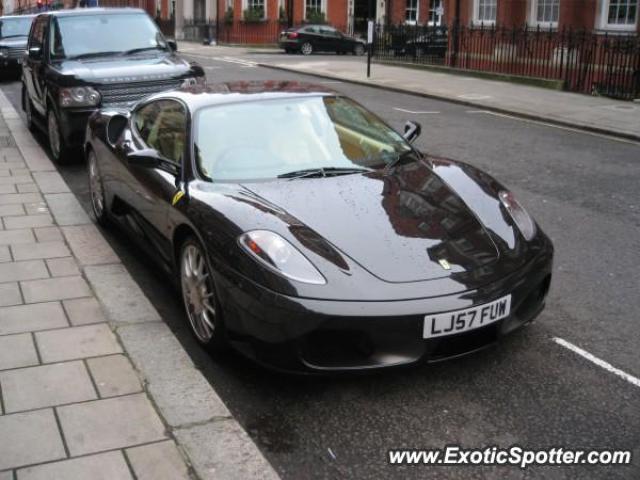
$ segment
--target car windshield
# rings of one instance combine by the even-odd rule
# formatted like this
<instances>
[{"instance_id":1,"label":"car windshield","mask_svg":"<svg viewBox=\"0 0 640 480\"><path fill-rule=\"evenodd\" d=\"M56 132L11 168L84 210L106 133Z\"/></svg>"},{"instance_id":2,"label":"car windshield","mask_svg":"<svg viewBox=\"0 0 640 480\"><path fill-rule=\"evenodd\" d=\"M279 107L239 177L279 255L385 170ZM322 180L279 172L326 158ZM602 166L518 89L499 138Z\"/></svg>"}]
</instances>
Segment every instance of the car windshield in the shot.
<instances>
[{"instance_id":1,"label":"car windshield","mask_svg":"<svg viewBox=\"0 0 640 480\"><path fill-rule=\"evenodd\" d=\"M51 57L56 58L73 58L95 56L103 54L122 54L134 50L140 50L167 49L166 42L155 24L146 13L136 13L116 14L109 14L66 16L60 16L54 19L53 27L50 32Z\"/></svg>"},{"instance_id":2,"label":"car windshield","mask_svg":"<svg viewBox=\"0 0 640 480\"><path fill-rule=\"evenodd\" d=\"M0 38L14 37L19 36L28 36L32 20L32 17L25 17L23 18L4 18L0 19Z\"/></svg>"},{"instance_id":3,"label":"car windshield","mask_svg":"<svg viewBox=\"0 0 640 480\"><path fill-rule=\"evenodd\" d=\"M196 112L194 138L200 171L214 181L232 181L284 177L307 176L315 170L353 172L383 167L413 150L406 140L376 116L353 101L343 97L325 96L280 99L207 107Z\"/></svg>"}]
</instances>

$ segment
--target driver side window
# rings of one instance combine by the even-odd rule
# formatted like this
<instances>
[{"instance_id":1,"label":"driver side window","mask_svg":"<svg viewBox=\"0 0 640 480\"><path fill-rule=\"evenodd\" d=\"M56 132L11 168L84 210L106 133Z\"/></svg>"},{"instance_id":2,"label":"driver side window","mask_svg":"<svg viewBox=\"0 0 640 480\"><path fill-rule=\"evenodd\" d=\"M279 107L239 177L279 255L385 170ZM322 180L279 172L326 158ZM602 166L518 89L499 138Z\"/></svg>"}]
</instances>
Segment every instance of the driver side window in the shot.
<instances>
[{"instance_id":1,"label":"driver side window","mask_svg":"<svg viewBox=\"0 0 640 480\"><path fill-rule=\"evenodd\" d=\"M165 158L178 163L182 163L186 142L186 113L184 108L179 102L172 100L158 100L146 105L136 112L134 121L136 130L143 141L148 147L156 150Z\"/></svg>"}]
</instances>

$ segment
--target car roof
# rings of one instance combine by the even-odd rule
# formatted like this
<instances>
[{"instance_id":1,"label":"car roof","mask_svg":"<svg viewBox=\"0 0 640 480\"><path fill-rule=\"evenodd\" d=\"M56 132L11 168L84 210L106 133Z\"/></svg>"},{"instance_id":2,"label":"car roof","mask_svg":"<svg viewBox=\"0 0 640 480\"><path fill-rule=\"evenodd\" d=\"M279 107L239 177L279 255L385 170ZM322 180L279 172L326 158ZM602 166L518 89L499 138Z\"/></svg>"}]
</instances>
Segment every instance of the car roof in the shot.
<instances>
[{"instance_id":1,"label":"car roof","mask_svg":"<svg viewBox=\"0 0 640 480\"><path fill-rule=\"evenodd\" d=\"M32 18L36 16L36 14L28 14L26 15L10 15L0 16L0 20L4 19L23 18Z\"/></svg>"},{"instance_id":2,"label":"car roof","mask_svg":"<svg viewBox=\"0 0 640 480\"><path fill-rule=\"evenodd\" d=\"M233 103L256 102L267 100L324 96L337 96L336 92L325 87L304 82L292 81L238 81L234 82L218 83L200 86L183 87L175 90L159 93L150 98L154 100L166 98L180 99L193 111L203 107L213 106Z\"/></svg>"},{"instance_id":3,"label":"car roof","mask_svg":"<svg viewBox=\"0 0 640 480\"><path fill-rule=\"evenodd\" d=\"M97 7L95 8L80 8L48 11L40 13L39 15L49 15L58 17L69 16L99 15L112 14L141 13L146 13L145 10L138 8L120 7L122 8L101 8Z\"/></svg>"}]
</instances>

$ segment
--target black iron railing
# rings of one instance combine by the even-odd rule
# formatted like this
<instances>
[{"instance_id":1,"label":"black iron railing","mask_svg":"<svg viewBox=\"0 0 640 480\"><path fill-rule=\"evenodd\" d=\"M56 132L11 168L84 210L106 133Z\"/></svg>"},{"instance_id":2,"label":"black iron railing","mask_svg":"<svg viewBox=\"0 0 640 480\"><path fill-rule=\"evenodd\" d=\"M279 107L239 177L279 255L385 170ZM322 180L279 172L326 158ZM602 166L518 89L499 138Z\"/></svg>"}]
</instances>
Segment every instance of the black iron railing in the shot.
<instances>
[{"instance_id":1,"label":"black iron railing","mask_svg":"<svg viewBox=\"0 0 640 480\"><path fill-rule=\"evenodd\" d=\"M518 28L490 27L443 26L437 27L404 25L394 26L377 26L374 52L375 58L430 65L441 65L455 68L562 81L566 90L605 95L628 99L640 97L640 37L636 35L613 34L563 29L558 31L527 27Z\"/></svg>"}]
</instances>

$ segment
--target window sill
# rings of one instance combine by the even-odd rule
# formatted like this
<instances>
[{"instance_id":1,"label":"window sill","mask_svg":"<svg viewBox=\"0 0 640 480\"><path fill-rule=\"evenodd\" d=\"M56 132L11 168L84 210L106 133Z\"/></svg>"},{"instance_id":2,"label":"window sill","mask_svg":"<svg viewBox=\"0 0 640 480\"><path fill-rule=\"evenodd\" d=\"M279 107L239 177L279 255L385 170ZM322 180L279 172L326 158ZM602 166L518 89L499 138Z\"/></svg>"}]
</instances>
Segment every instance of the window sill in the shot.
<instances>
[{"instance_id":1,"label":"window sill","mask_svg":"<svg viewBox=\"0 0 640 480\"><path fill-rule=\"evenodd\" d=\"M485 21L475 20L476 19L472 20L472 26L475 27L495 27L496 23L496 21Z\"/></svg>"}]
</instances>

